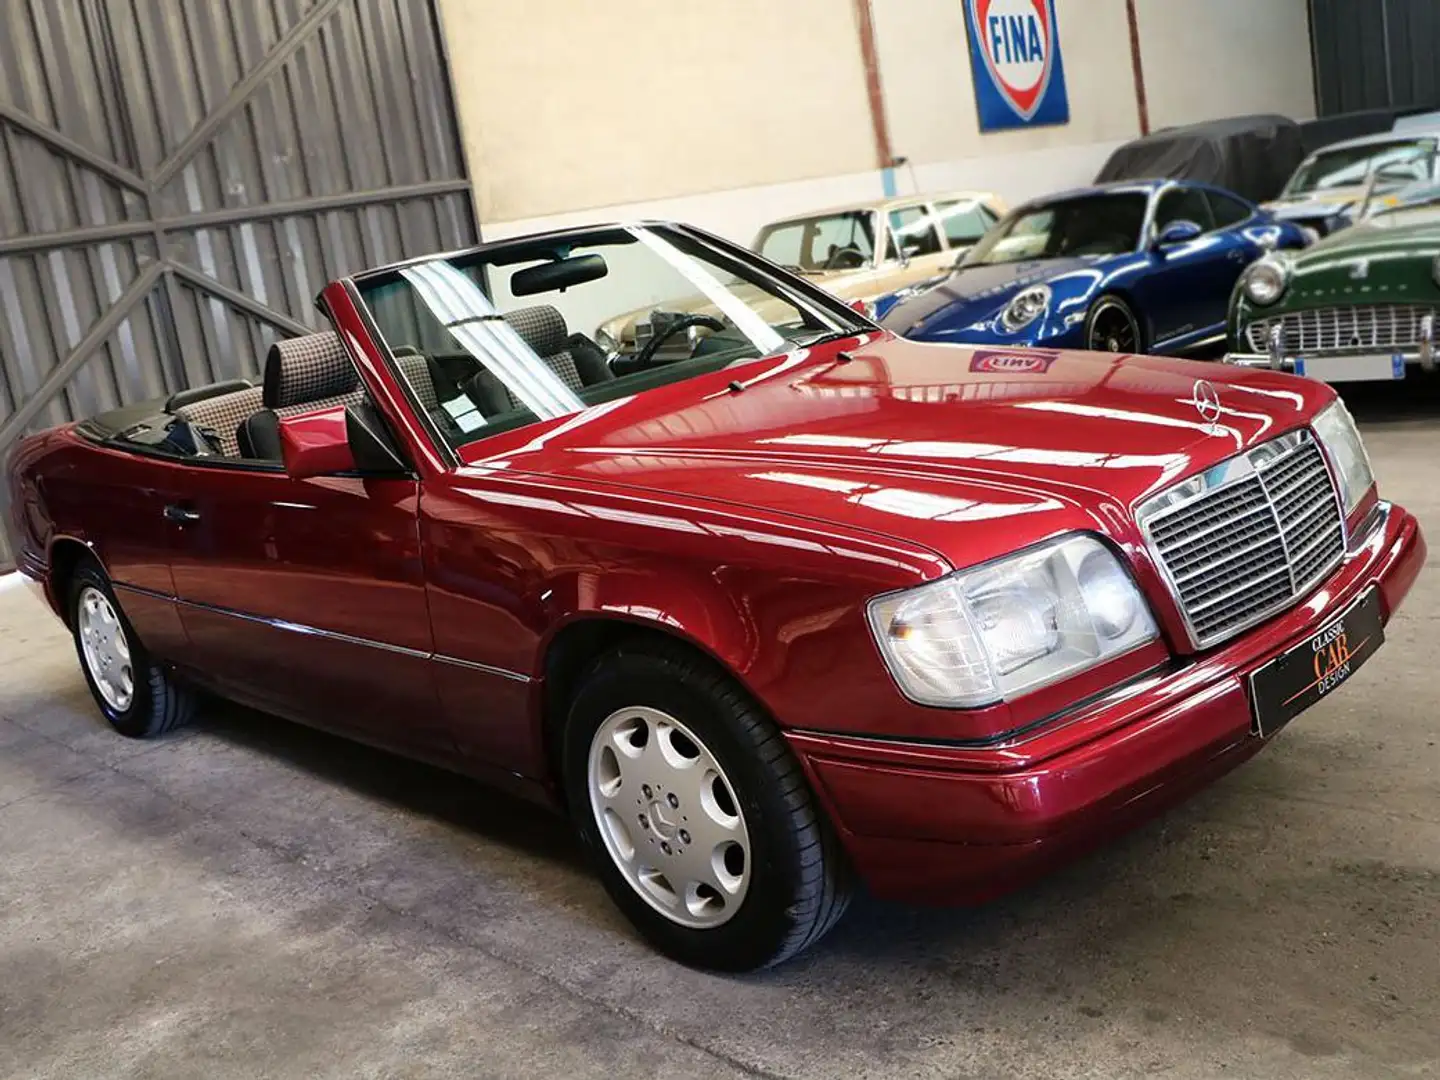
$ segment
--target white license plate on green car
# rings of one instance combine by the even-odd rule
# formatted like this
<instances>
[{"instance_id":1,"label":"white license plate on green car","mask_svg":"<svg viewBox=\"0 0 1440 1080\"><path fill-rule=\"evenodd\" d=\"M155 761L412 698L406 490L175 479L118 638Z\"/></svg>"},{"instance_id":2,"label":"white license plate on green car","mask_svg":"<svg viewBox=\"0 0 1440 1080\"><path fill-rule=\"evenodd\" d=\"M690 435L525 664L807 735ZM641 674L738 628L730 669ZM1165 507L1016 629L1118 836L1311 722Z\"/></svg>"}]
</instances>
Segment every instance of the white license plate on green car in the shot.
<instances>
[{"instance_id":1,"label":"white license plate on green car","mask_svg":"<svg viewBox=\"0 0 1440 1080\"><path fill-rule=\"evenodd\" d=\"M1295 361L1295 373L1329 383L1363 381L1387 381L1405 379L1406 359L1401 353L1381 355L1297 357Z\"/></svg>"}]
</instances>

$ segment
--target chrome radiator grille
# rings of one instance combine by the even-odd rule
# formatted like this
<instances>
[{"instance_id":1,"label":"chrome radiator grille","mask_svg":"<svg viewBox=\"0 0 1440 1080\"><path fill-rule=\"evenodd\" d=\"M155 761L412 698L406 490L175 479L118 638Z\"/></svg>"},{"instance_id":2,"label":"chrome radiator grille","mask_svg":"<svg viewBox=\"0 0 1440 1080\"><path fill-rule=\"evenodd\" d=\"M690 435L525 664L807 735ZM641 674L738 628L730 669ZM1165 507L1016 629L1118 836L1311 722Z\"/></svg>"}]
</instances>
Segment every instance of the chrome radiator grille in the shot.
<instances>
[{"instance_id":1,"label":"chrome radiator grille","mask_svg":"<svg viewBox=\"0 0 1440 1080\"><path fill-rule=\"evenodd\" d=\"M1223 640L1300 599L1337 565L1344 553L1344 531L1336 490L1318 444L1307 430L1271 441L1153 499L1140 508L1137 518L1186 618L1197 646L1205 647Z\"/></svg>"},{"instance_id":2,"label":"chrome radiator grille","mask_svg":"<svg viewBox=\"0 0 1440 1080\"><path fill-rule=\"evenodd\" d=\"M1268 353L1271 328L1277 324L1282 327L1284 354L1288 357L1330 353L1361 352L1383 352L1412 349L1419 345L1421 321L1428 315L1436 315L1440 320L1440 309L1422 304L1375 304L1377 305L1333 307L1294 312L1255 320L1245 329L1252 352Z\"/></svg>"}]
</instances>

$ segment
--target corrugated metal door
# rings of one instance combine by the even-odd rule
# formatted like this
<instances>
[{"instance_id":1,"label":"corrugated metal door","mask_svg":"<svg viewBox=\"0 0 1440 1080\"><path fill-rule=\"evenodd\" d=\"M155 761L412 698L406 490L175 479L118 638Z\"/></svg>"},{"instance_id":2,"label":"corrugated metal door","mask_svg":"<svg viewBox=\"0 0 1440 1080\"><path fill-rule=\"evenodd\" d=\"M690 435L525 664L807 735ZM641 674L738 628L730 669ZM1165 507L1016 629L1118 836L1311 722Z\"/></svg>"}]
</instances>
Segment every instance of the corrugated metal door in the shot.
<instances>
[{"instance_id":1,"label":"corrugated metal door","mask_svg":"<svg viewBox=\"0 0 1440 1080\"><path fill-rule=\"evenodd\" d=\"M0 5L0 461L19 434L215 379L255 375L271 340L317 327L314 296L328 279L375 263L475 242L476 232L437 17L430 0L5 0Z\"/></svg>"},{"instance_id":2,"label":"corrugated metal door","mask_svg":"<svg viewBox=\"0 0 1440 1080\"><path fill-rule=\"evenodd\" d=\"M1313 45L1319 113L1324 116L1359 110L1387 108L1440 107L1440 73L1435 58L1440 55L1440 3L1435 0L1310 0Z\"/></svg>"}]
</instances>

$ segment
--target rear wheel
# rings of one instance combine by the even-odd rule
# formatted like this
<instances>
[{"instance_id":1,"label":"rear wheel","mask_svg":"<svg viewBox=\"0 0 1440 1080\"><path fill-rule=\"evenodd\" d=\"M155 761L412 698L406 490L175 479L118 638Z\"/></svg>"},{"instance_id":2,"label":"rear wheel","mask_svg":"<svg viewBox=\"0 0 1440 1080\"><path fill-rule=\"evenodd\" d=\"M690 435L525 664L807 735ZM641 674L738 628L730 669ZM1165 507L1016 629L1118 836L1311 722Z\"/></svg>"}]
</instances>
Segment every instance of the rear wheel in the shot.
<instances>
[{"instance_id":1,"label":"rear wheel","mask_svg":"<svg viewBox=\"0 0 1440 1080\"><path fill-rule=\"evenodd\" d=\"M192 692L174 682L169 673L151 659L124 615L106 577L97 565L87 561L77 568L70 583L69 598L70 623L82 669L95 701L110 724L123 735L139 738L159 736L191 720L196 706Z\"/></svg>"},{"instance_id":2,"label":"rear wheel","mask_svg":"<svg viewBox=\"0 0 1440 1080\"><path fill-rule=\"evenodd\" d=\"M1087 316L1085 326L1085 344L1087 349L1112 353L1143 353L1145 348L1144 336L1138 318L1124 299L1112 294L1108 294L1099 298L1092 306Z\"/></svg>"},{"instance_id":3,"label":"rear wheel","mask_svg":"<svg viewBox=\"0 0 1440 1080\"><path fill-rule=\"evenodd\" d=\"M564 742L565 786L577 828L613 900L653 945L679 961L698 967L740 971L775 965L811 945L836 923L848 904L849 886L843 856L782 736L747 694L712 663L680 647L618 648L592 665L572 704Z\"/></svg>"}]
</instances>

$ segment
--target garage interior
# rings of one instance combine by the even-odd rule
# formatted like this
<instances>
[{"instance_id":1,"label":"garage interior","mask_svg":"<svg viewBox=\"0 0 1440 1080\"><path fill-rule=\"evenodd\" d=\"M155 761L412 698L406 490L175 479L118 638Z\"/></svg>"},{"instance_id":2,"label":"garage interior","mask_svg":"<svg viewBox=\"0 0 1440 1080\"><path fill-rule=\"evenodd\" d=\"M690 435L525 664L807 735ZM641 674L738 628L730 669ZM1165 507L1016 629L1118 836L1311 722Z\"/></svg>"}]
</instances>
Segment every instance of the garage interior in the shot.
<instances>
[{"instance_id":1,"label":"garage interior","mask_svg":"<svg viewBox=\"0 0 1440 1080\"><path fill-rule=\"evenodd\" d=\"M1440 609L1432 555L1380 651L1345 692L1317 704L1253 761L1176 808L1035 885L976 909L922 909L863 898L819 947L773 971L726 977L684 968L649 949L608 901L564 821L459 777L236 706L207 700L195 726L150 743L117 738L94 709L68 632L14 572L0 574L0 1076L1141 1077L1369 1078L1440 1075L1440 681L1427 649ZM314 296L328 280L384 263L581 221L686 219L744 245L766 221L851 200L970 187L1021 200L1088 182L1117 146L1146 132L1230 116L1276 113L1297 120L1440 109L1440 18L1425 0L1055 0L1070 92L1068 125L994 134L978 130L960 0L617 0L603 5L547 0L6 0L0 29L0 459L27 433L210 381L257 377L270 343L322 327ZM1343 387L1384 493L1440 536L1440 496L1432 479L1440 376Z\"/></svg>"}]
</instances>

